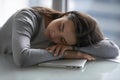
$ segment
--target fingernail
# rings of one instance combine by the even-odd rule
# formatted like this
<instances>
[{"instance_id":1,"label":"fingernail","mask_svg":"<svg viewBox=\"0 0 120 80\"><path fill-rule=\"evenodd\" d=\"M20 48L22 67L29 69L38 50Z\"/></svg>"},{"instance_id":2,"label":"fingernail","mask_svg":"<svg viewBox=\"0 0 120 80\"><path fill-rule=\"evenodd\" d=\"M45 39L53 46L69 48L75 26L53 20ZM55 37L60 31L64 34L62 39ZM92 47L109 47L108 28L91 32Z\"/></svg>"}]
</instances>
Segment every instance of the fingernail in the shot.
<instances>
[{"instance_id":1,"label":"fingernail","mask_svg":"<svg viewBox=\"0 0 120 80\"><path fill-rule=\"evenodd\" d=\"M54 54L54 56L57 56L57 54Z\"/></svg>"},{"instance_id":2,"label":"fingernail","mask_svg":"<svg viewBox=\"0 0 120 80\"><path fill-rule=\"evenodd\" d=\"M50 50L48 50L48 52L53 52Z\"/></svg>"}]
</instances>

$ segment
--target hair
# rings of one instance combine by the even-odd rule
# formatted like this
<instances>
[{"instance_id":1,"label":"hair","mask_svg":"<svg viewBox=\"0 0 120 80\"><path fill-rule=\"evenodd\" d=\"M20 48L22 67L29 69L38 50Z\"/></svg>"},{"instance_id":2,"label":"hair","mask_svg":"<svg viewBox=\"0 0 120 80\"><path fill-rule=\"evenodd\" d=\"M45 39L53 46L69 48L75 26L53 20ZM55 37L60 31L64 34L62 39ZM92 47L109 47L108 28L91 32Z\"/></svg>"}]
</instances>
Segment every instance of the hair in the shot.
<instances>
[{"instance_id":1,"label":"hair","mask_svg":"<svg viewBox=\"0 0 120 80\"><path fill-rule=\"evenodd\" d=\"M45 7L32 7L33 10L39 14L42 14L44 16L45 20L45 26L46 26L53 20L59 18L57 17L63 14L63 13L59 11L55 10Z\"/></svg>"},{"instance_id":2,"label":"hair","mask_svg":"<svg viewBox=\"0 0 120 80\"><path fill-rule=\"evenodd\" d=\"M63 15L67 15L67 18L73 21L74 24L76 29L76 34L77 42L74 46L82 47L87 46L98 43L100 41L104 39L102 38L104 38L102 33L99 27L97 22L94 18L87 14L76 11L71 11L63 13L64 12L57 11L49 8L41 7L32 7L32 9L40 14L43 14L45 18L45 23L46 27L52 20L65 16Z\"/></svg>"}]
</instances>

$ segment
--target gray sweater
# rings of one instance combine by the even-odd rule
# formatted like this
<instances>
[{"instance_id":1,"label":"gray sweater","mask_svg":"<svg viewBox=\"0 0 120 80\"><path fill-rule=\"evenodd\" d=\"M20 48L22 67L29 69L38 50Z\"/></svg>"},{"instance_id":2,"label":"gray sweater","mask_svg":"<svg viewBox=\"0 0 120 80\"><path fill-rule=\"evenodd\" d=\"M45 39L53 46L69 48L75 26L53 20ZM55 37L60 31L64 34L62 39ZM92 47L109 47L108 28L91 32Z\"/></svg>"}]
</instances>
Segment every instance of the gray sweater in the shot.
<instances>
[{"instance_id":1,"label":"gray sweater","mask_svg":"<svg viewBox=\"0 0 120 80\"><path fill-rule=\"evenodd\" d=\"M18 11L10 17L0 30L0 53L7 54L13 54L13 58L16 65L21 66L28 66L37 64L42 62L59 59L63 57L62 56L56 57L54 56L46 50L44 49L51 45L52 42L47 39L43 33L45 29L44 18L44 16L39 14L39 15L29 9L23 9ZM98 44L92 45L85 47L77 47L74 49L85 53L90 54L97 57L106 58L113 58L117 56L118 56L119 52L119 48L118 47L115 43L108 39L101 40Z\"/></svg>"}]
</instances>

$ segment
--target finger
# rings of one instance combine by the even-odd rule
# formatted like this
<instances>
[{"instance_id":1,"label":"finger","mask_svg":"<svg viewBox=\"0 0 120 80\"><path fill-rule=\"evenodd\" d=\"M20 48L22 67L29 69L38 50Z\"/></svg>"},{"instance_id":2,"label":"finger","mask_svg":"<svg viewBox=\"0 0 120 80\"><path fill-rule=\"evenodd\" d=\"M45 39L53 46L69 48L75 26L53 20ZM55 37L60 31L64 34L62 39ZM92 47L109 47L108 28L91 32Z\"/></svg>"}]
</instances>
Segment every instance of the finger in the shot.
<instances>
[{"instance_id":1,"label":"finger","mask_svg":"<svg viewBox=\"0 0 120 80\"><path fill-rule=\"evenodd\" d=\"M91 58L90 56L91 60L95 60L96 58L91 56Z\"/></svg>"},{"instance_id":2,"label":"finger","mask_svg":"<svg viewBox=\"0 0 120 80\"><path fill-rule=\"evenodd\" d=\"M56 46L52 46L52 47L47 48L48 51L52 53L54 53Z\"/></svg>"},{"instance_id":3,"label":"finger","mask_svg":"<svg viewBox=\"0 0 120 80\"><path fill-rule=\"evenodd\" d=\"M89 60L95 60L95 58L91 56L89 56Z\"/></svg>"},{"instance_id":4,"label":"finger","mask_svg":"<svg viewBox=\"0 0 120 80\"><path fill-rule=\"evenodd\" d=\"M51 49L50 48L49 46L48 48L44 48L47 50Z\"/></svg>"},{"instance_id":5,"label":"finger","mask_svg":"<svg viewBox=\"0 0 120 80\"><path fill-rule=\"evenodd\" d=\"M60 55L62 56L65 52L65 51L70 50L66 47L62 47L62 48L59 54Z\"/></svg>"},{"instance_id":6,"label":"finger","mask_svg":"<svg viewBox=\"0 0 120 80\"><path fill-rule=\"evenodd\" d=\"M51 47L45 49L50 52L51 52Z\"/></svg>"},{"instance_id":7,"label":"finger","mask_svg":"<svg viewBox=\"0 0 120 80\"><path fill-rule=\"evenodd\" d=\"M62 46L57 46L55 50L54 56L59 56L59 54L61 50Z\"/></svg>"},{"instance_id":8,"label":"finger","mask_svg":"<svg viewBox=\"0 0 120 80\"><path fill-rule=\"evenodd\" d=\"M90 61L93 60L95 60L95 58L89 55L86 55L83 57Z\"/></svg>"}]
</instances>

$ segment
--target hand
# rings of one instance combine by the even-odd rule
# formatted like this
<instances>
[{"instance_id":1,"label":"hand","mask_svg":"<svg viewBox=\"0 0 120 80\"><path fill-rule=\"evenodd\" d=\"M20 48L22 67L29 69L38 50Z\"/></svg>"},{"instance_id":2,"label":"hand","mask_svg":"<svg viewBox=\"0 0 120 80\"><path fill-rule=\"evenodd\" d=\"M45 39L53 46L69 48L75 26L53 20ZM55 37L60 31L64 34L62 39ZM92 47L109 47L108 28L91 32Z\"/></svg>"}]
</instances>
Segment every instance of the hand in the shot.
<instances>
[{"instance_id":1,"label":"hand","mask_svg":"<svg viewBox=\"0 0 120 80\"><path fill-rule=\"evenodd\" d=\"M78 56L81 58L89 60L89 61L94 60L96 60L94 59L96 58L91 55L79 52L78 51Z\"/></svg>"},{"instance_id":2,"label":"hand","mask_svg":"<svg viewBox=\"0 0 120 80\"><path fill-rule=\"evenodd\" d=\"M59 56L64 54L65 52L66 51L73 50L72 47L73 46L60 45L56 45L52 46L45 49L47 50L52 53L53 53L54 56Z\"/></svg>"},{"instance_id":3,"label":"hand","mask_svg":"<svg viewBox=\"0 0 120 80\"><path fill-rule=\"evenodd\" d=\"M78 51L68 51L64 52L66 53L63 58L70 59L86 59L90 61L92 60L96 60L94 59L96 58L91 55Z\"/></svg>"}]
</instances>

